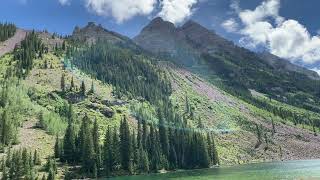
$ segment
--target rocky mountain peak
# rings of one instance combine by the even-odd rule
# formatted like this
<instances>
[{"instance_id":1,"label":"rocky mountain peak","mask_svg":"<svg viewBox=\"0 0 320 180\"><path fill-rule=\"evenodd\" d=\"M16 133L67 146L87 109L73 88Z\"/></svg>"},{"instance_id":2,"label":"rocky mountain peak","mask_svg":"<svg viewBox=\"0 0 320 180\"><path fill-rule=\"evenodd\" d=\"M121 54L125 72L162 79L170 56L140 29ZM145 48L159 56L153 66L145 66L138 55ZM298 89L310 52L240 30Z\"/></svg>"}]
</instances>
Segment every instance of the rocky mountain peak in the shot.
<instances>
[{"instance_id":1,"label":"rocky mountain peak","mask_svg":"<svg viewBox=\"0 0 320 180\"><path fill-rule=\"evenodd\" d=\"M81 28L77 26L75 28L72 35L72 38L75 39L89 43L95 43L98 39L103 40L105 40L111 43L116 43L130 40L128 38L121 35L115 32L110 31L104 28L101 24L97 25L96 23L92 22L88 22L88 23L85 27Z\"/></svg>"},{"instance_id":2,"label":"rocky mountain peak","mask_svg":"<svg viewBox=\"0 0 320 180\"><path fill-rule=\"evenodd\" d=\"M141 31L146 31L153 32L155 31L165 33L174 33L176 30L176 28L174 24L168 21L164 21L161 17L158 17L154 19Z\"/></svg>"}]
</instances>

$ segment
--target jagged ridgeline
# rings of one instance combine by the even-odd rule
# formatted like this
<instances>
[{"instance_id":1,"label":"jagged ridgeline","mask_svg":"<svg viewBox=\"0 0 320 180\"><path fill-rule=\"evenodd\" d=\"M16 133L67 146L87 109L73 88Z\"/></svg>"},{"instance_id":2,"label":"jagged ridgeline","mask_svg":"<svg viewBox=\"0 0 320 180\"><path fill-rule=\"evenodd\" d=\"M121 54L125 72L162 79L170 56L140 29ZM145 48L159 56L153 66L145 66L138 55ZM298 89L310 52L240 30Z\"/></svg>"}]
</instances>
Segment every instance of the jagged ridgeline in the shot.
<instances>
[{"instance_id":1,"label":"jagged ridgeline","mask_svg":"<svg viewBox=\"0 0 320 180\"><path fill-rule=\"evenodd\" d=\"M85 72L107 83L112 84L115 88L115 92L118 97L120 97L122 93L131 97L141 97L155 104L159 101L167 101L171 93L171 87L170 82L164 71L163 71L156 66L156 61L149 57L142 55L138 55L132 52L131 50L122 48L116 46L105 42L99 41L96 44L82 48L68 48L67 55L71 62Z\"/></svg>"},{"instance_id":2,"label":"jagged ridgeline","mask_svg":"<svg viewBox=\"0 0 320 180\"><path fill-rule=\"evenodd\" d=\"M4 41L8 39L14 35L16 31L16 26L14 24L8 23L0 23L0 42Z\"/></svg>"}]
</instances>

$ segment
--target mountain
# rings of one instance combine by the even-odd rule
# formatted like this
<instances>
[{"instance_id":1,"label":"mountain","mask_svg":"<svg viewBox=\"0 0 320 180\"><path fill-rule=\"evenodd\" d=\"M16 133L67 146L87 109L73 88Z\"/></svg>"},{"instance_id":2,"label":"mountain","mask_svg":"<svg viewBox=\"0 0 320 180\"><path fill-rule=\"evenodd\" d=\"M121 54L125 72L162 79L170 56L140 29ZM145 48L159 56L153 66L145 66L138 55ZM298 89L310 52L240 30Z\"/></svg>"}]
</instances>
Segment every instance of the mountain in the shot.
<instances>
[{"instance_id":1,"label":"mountain","mask_svg":"<svg viewBox=\"0 0 320 180\"><path fill-rule=\"evenodd\" d=\"M162 18L158 17L151 21L150 24L143 28L140 34L134 38L134 41L143 48L151 52L156 53L163 55L165 54L178 59L182 64L186 64L185 61L187 61L183 55L183 53L188 53L192 55L194 59L199 59L202 53L208 53L213 54L219 52L227 52L234 56L239 56L238 52L245 51L245 53L250 53L250 52L236 46L232 42L225 39L221 37L197 23L191 20L187 21L185 24L180 27L176 27L171 23L163 20ZM188 65L193 65L198 62L194 61L193 64Z\"/></svg>"},{"instance_id":2,"label":"mountain","mask_svg":"<svg viewBox=\"0 0 320 180\"><path fill-rule=\"evenodd\" d=\"M74 30L72 35L72 39L77 40L82 42L84 41L88 43L95 43L98 39L107 41L111 43L115 43L120 42L130 41L130 39L115 32L104 29L101 25L97 25L93 22L88 22L88 23L85 27L81 28L77 26Z\"/></svg>"},{"instance_id":3,"label":"mountain","mask_svg":"<svg viewBox=\"0 0 320 180\"><path fill-rule=\"evenodd\" d=\"M311 109L318 106L319 92L319 76L314 72L292 64L289 62L274 56L262 54L258 54L238 46L191 20L179 27L176 27L171 23L165 21L160 18L156 18L142 30L140 34L133 39L136 43L146 50L161 57L169 59L175 63L184 66L221 86L222 88L235 95L239 95L249 97L251 96L250 89L266 94L283 102L289 103L293 105L303 106L307 106ZM318 112L320 109L316 108Z\"/></svg>"},{"instance_id":4,"label":"mountain","mask_svg":"<svg viewBox=\"0 0 320 180\"><path fill-rule=\"evenodd\" d=\"M315 72L313 71L298 65L296 65L292 63L287 60L283 59L268 52L261 52L263 53L259 53L259 57L273 67L273 68L278 69L300 73L308 76L309 78L317 80L320 80L320 76Z\"/></svg>"},{"instance_id":5,"label":"mountain","mask_svg":"<svg viewBox=\"0 0 320 180\"><path fill-rule=\"evenodd\" d=\"M309 159L316 159L320 157L320 138L319 134L320 122L320 114L317 110L317 105L316 81L299 72L291 71L282 72L271 60L267 61L259 55L238 47L191 20L177 29L173 24L158 18L145 28L145 36L136 37L134 42L128 38L91 23L82 28L75 28L75 32L66 38L46 32L31 32L26 34L16 31L0 45L12 42L11 49L0 55L0 110L1 154L6 162L15 162L8 165L2 162L2 170L9 173L8 177L13 175L29 179L39 175L53 179L74 179L103 177L161 172L165 170L205 168L217 165L231 165L254 162ZM34 159L31 163L14 163L24 161ZM149 50L142 50L135 42ZM59 165L54 165L57 160Z\"/></svg>"},{"instance_id":6,"label":"mountain","mask_svg":"<svg viewBox=\"0 0 320 180\"><path fill-rule=\"evenodd\" d=\"M134 38L134 41L143 48L154 53L161 54L169 54L169 55L180 59L180 63L185 64L186 59L178 55L182 48L197 57L204 53L210 54L221 53L225 53L234 58L241 59L246 58L264 62L275 69L281 68L282 71L290 71L303 74L313 79L320 79L320 77L317 73L302 67L293 64L288 61L266 52L257 54L243 48L237 46L232 42L225 39L218 35L213 31L209 30L197 23L191 20L187 21L184 25L177 27L173 24L162 19L159 17L153 20L144 28L142 30L140 34Z\"/></svg>"}]
</instances>

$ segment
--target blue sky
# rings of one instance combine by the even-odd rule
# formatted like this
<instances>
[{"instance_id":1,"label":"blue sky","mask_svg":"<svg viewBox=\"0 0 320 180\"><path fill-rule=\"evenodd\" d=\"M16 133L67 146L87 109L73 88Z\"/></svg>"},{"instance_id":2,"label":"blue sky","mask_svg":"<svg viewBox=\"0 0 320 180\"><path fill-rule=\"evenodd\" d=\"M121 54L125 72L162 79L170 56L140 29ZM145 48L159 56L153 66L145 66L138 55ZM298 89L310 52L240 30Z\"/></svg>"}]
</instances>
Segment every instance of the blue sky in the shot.
<instances>
[{"instance_id":1,"label":"blue sky","mask_svg":"<svg viewBox=\"0 0 320 180\"><path fill-rule=\"evenodd\" d=\"M293 62L304 64L305 66L312 67L320 62L320 38L318 33L320 33L319 12L320 0L309 0L305 1L299 0L160 0L118 0L1 0L0 13L0 21L7 21L15 23L18 26L27 29L35 29L39 30L46 29L51 32L56 32L60 34L71 34L76 25L83 26L89 21L93 21L98 23L110 30L116 31L127 36L132 37L138 34L143 27L154 17L160 16L167 20L179 25L188 19L192 19L209 28L214 30L219 34L233 41L250 49L266 49L275 54L284 58L289 59Z\"/></svg>"}]
</instances>

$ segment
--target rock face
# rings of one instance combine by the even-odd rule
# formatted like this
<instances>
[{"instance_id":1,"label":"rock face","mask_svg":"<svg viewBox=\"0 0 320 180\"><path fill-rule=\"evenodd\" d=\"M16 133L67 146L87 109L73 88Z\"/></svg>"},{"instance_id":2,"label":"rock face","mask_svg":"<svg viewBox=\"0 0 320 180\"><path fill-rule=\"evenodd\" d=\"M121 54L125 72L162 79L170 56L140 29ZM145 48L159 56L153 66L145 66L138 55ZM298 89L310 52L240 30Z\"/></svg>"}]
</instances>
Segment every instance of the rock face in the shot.
<instances>
[{"instance_id":1,"label":"rock face","mask_svg":"<svg viewBox=\"0 0 320 180\"><path fill-rule=\"evenodd\" d=\"M150 24L145 27L140 35L134 38L134 41L143 48L154 53L161 53L176 54L176 43L175 45L176 39L175 40L177 31L176 28L173 23L167 22L162 20L162 18L156 18L150 22Z\"/></svg>"},{"instance_id":2,"label":"rock face","mask_svg":"<svg viewBox=\"0 0 320 180\"><path fill-rule=\"evenodd\" d=\"M225 39L219 36L215 33L207 29L194 21L190 20L180 27L175 27L172 23L165 21L160 18L156 18L148 25L143 29L139 35L134 38L135 43L136 43L144 49L150 52L171 57L177 62L184 65L191 66L197 63L202 53L212 53L223 52L227 51L231 55L239 56L239 52L244 51L249 54L249 51L239 47L235 46L232 42Z\"/></svg>"},{"instance_id":3,"label":"rock face","mask_svg":"<svg viewBox=\"0 0 320 180\"><path fill-rule=\"evenodd\" d=\"M276 69L281 69L289 71L291 71L303 74L307 76L312 79L319 80L320 80L320 76L315 72L303 67L293 64L286 60L272 54L267 52L264 52L259 54L262 60L263 60Z\"/></svg>"},{"instance_id":4,"label":"rock face","mask_svg":"<svg viewBox=\"0 0 320 180\"><path fill-rule=\"evenodd\" d=\"M107 41L110 43L116 43L130 41L130 39L115 32L107 30L100 25L96 25L94 22L89 22L86 26L82 28L76 27L75 28L71 37L72 39L77 40L83 42L91 43L95 43L96 41L101 40Z\"/></svg>"},{"instance_id":5,"label":"rock face","mask_svg":"<svg viewBox=\"0 0 320 180\"><path fill-rule=\"evenodd\" d=\"M257 54L243 48L237 46L232 42L225 39L218 35L214 32L209 30L197 23L191 20L179 27L175 27L172 23L165 21L160 18L156 18L142 30L140 34L134 38L135 43L136 43L144 49L150 52L160 55L164 55L173 59L176 63L188 66L192 66L201 61L201 55L206 54L214 56L226 56L230 59L235 59L239 61L247 61L255 66L271 68L276 70L296 72L302 74L303 74L312 79L320 79L318 74L305 68L293 64L286 60L280 58L271 54Z\"/></svg>"}]
</instances>

